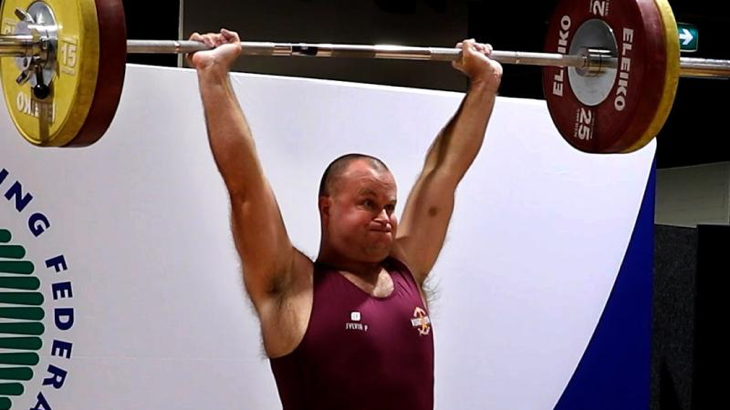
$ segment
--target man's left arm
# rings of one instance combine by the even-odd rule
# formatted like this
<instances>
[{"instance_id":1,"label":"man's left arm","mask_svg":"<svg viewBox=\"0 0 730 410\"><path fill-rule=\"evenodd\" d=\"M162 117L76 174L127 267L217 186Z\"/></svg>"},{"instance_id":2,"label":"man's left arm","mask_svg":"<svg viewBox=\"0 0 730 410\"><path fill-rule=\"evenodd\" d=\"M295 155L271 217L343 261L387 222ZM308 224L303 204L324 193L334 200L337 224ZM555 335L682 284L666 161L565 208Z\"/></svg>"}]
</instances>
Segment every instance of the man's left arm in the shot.
<instances>
[{"instance_id":1,"label":"man's left arm","mask_svg":"<svg viewBox=\"0 0 730 410\"><path fill-rule=\"evenodd\" d=\"M494 105L502 73L502 66L487 57L491 52L491 47L468 40L456 45L462 47L463 53L462 61L455 62L453 66L468 75L471 81L468 91L455 115L436 137L428 152L423 169L408 198L398 231L397 242L394 256L403 258L411 270L416 280L422 284L435 263L443 245L454 206L454 197L456 188L480 150Z\"/></svg>"}]
</instances>

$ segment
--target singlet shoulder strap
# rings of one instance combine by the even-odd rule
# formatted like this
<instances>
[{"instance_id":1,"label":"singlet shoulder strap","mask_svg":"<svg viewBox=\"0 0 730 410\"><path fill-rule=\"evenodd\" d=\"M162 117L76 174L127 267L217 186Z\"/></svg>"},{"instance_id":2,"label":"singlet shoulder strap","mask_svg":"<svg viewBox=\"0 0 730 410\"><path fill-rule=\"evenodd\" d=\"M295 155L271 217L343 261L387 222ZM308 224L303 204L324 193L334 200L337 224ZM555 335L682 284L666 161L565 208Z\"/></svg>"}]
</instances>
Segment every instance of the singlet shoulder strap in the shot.
<instances>
[{"instance_id":1,"label":"singlet shoulder strap","mask_svg":"<svg viewBox=\"0 0 730 410\"><path fill-rule=\"evenodd\" d=\"M393 257L389 257L384 263L386 269L392 272L398 272L400 275L402 277L412 285L417 286L417 283L412 273L406 264L400 260Z\"/></svg>"}]
</instances>

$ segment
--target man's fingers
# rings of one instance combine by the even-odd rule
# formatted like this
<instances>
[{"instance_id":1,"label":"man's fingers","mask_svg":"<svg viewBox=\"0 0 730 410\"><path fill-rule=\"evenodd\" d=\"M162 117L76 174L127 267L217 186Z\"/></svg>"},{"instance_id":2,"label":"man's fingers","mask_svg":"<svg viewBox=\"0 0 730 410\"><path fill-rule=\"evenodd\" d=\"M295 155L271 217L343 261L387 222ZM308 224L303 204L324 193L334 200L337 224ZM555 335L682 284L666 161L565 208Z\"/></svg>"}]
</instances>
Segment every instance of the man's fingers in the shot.
<instances>
[{"instance_id":1,"label":"man's fingers","mask_svg":"<svg viewBox=\"0 0 730 410\"><path fill-rule=\"evenodd\" d=\"M210 34L207 34L202 37L203 43L212 48L215 47L215 43L213 39Z\"/></svg>"},{"instance_id":2,"label":"man's fingers","mask_svg":"<svg viewBox=\"0 0 730 410\"><path fill-rule=\"evenodd\" d=\"M489 47L487 44L479 43L475 43L474 45L476 50L480 52L481 53L485 54L489 53Z\"/></svg>"},{"instance_id":3,"label":"man's fingers","mask_svg":"<svg viewBox=\"0 0 730 410\"><path fill-rule=\"evenodd\" d=\"M462 50L470 55L477 53L481 53L481 52L476 44L472 42L465 42L463 48L462 46Z\"/></svg>"},{"instance_id":4,"label":"man's fingers","mask_svg":"<svg viewBox=\"0 0 730 410\"><path fill-rule=\"evenodd\" d=\"M237 32L232 31L222 28L221 31L221 35L229 42L239 42L240 40L239 36Z\"/></svg>"},{"instance_id":5,"label":"man's fingers","mask_svg":"<svg viewBox=\"0 0 730 410\"><path fill-rule=\"evenodd\" d=\"M480 44L480 51L486 55L488 56L492 53L493 49L491 45L489 44Z\"/></svg>"},{"instance_id":6,"label":"man's fingers","mask_svg":"<svg viewBox=\"0 0 730 410\"><path fill-rule=\"evenodd\" d=\"M483 43L477 43L474 38L464 40L456 44L455 48L460 48L469 52L476 53L480 53L489 56L493 52L493 48L491 44Z\"/></svg>"}]
</instances>

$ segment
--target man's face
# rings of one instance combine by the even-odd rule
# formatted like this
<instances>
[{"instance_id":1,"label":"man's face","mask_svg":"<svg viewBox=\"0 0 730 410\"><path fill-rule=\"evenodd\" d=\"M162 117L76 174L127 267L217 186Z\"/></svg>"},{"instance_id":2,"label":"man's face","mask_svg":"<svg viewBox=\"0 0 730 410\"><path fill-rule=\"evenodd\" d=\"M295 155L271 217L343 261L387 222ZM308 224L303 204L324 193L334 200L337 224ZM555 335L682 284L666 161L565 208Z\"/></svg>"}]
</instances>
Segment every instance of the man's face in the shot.
<instances>
[{"instance_id":1,"label":"man's face","mask_svg":"<svg viewBox=\"0 0 730 410\"><path fill-rule=\"evenodd\" d=\"M395 216L396 196L397 188L392 174L385 170L379 171L366 161L356 160L351 163L343 175L335 181L330 197L320 199L320 206L325 230L328 235L329 245L341 255L358 262L380 262L389 255L393 245L397 227L397 220Z\"/></svg>"}]
</instances>

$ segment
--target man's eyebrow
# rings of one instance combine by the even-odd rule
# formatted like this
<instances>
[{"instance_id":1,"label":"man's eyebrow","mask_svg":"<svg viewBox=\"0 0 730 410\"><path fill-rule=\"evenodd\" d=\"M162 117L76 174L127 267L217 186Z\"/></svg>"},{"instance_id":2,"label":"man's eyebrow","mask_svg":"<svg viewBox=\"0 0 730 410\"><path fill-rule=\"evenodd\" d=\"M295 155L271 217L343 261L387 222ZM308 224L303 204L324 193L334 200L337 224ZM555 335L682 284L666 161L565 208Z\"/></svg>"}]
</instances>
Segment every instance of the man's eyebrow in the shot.
<instances>
[{"instance_id":1,"label":"man's eyebrow","mask_svg":"<svg viewBox=\"0 0 730 410\"><path fill-rule=\"evenodd\" d=\"M376 192L370 188L361 188L358 193L358 195L368 195L377 196Z\"/></svg>"}]
</instances>

